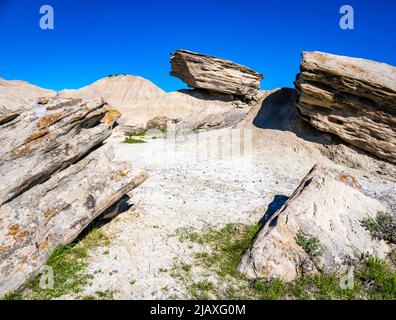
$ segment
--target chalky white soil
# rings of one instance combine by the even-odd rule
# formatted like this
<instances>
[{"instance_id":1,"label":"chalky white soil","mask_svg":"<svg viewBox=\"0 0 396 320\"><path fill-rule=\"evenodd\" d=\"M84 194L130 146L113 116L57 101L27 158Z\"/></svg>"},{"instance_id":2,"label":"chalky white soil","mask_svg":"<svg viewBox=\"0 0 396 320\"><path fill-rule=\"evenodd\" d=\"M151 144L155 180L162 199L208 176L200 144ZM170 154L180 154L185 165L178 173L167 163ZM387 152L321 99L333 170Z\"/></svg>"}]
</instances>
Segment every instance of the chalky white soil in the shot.
<instances>
[{"instance_id":1,"label":"chalky white soil","mask_svg":"<svg viewBox=\"0 0 396 320\"><path fill-rule=\"evenodd\" d=\"M294 190L313 165L318 161L348 171L358 179L367 194L394 205L395 180L390 177L369 175L366 170L357 170L339 166L322 156L313 143L304 141L291 133L274 130L268 130L259 137L265 142L254 147L254 151L232 155L226 152L209 157L208 144L198 140L199 134L189 134L173 145L165 139L153 139L145 144L124 144L122 135L115 133L107 143L114 145L117 159L129 161L135 166L146 169L150 178L141 186L133 191L130 210L120 215L102 228L112 239L110 247L99 247L91 251L87 273L95 274L92 283L81 295L94 295L98 291L112 290L115 299L165 299L170 297L189 298L184 285L173 278L171 272L163 272L183 262L194 265L194 253L198 248L189 242L180 242L176 233L183 228L192 228L200 230L209 227L221 228L230 223L254 224L259 221L276 195L290 196ZM216 138L220 131L215 130L208 133ZM226 148L220 138L219 145Z\"/></svg>"}]
</instances>

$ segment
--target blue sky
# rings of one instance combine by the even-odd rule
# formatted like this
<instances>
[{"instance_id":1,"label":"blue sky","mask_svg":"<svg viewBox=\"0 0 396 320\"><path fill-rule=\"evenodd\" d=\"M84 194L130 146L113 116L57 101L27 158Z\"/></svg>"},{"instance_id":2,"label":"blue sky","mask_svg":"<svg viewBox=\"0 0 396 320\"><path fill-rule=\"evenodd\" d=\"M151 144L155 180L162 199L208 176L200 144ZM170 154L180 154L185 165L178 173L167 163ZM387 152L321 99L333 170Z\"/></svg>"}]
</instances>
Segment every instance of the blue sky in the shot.
<instances>
[{"instance_id":1,"label":"blue sky","mask_svg":"<svg viewBox=\"0 0 396 320\"><path fill-rule=\"evenodd\" d=\"M218 56L246 65L265 75L262 85L263 90L282 86L291 87L299 68L301 50L315 50L371 59L396 65L396 0L344 0L300 1L232 0L169 1L137 0L61 0L0 0L0 78L25 80L43 87L59 90L65 88L77 88L91 83L110 74L122 73L138 75L150 80L165 90L170 91L185 87L181 81L170 76L169 54L178 48L182 48ZM39 27L39 7L45 4L53 5L55 13L55 30L42 31ZM340 30L339 25L339 9L344 4L351 4L355 11L355 30Z\"/></svg>"}]
</instances>

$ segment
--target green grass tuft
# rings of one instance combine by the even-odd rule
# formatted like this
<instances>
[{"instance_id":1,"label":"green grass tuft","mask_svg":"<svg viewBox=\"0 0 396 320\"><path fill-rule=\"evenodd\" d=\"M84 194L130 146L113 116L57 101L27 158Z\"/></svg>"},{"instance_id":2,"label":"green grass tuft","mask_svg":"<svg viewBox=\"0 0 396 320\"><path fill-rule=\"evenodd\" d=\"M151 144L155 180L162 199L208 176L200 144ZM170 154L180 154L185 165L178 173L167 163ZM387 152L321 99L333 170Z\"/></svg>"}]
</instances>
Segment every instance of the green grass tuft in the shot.
<instances>
[{"instance_id":1,"label":"green grass tuft","mask_svg":"<svg viewBox=\"0 0 396 320\"><path fill-rule=\"evenodd\" d=\"M381 212L374 218L368 218L364 219L361 223L364 228L369 231L373 238L385 241L390 244L396 244L396 218L388 213Z\"/></svg>"},{"instance_id":2,"label":"green grass tuft","mask_svg":"<svg viewBox=\"0 0 396 320\"><path fill-rule=\"evenodd\" d=\"M27 287L29 290L29 299L36 299L45 300L57 298L67 294L76 294L81 292L85 286L87 286L93 278L93 275L85 273L87 265L86 260L88 257L88 251L93 248L100 246L104 246L109 245L110 240L100 229L92 229L81 241L64 246L57 247L49 258L46 265L53 268L54 276L54 284L53 288L40 288L40 281L41 275L37 276L27 283Z\"/></svg>"},{"instance_id":3,"label":"green grass tuft","mask_svg":"<svg viewBox=\"0 0 396 320\"><path fill-rule=\"evenodd\" d=\"M342 287L341 274L321 274L304 276L291 283L286 283L281 279L274 279L269 281L262 279L251 281L237 270L237 266L243 254L249 247L260 228L259 225L248 226L239 224L230 224L219 230L210 228L202 232L198 232L191 228L178 229L177 234L180 241L190 241L203 246L206 250L195 253L195 262L190 273L183 272L182 264L174 268L172 275L185 286L191 298L196 299L292 299L318 299L322 300L357 299L396 299L396 273L386 262L370 256L365 256L355 268L353 274L353 285L346 288ZM315 238L301 234L295 238L303 248L311 255L321 254L320 242ZM197 273L200 269L202 273Z\"/></svg>"},{"instance_id":4,"label":"green grass tuft","mask_svg":"<svg viewBox=\"0 0 396 320\"><path fill-rule=\"evenodd\" d=\"M301 247L311 256L322 256L323 254L323 250L320 246L320 241L315 237L310 236L306 235L301 232L299 232L295 238L296 243Z\"/></svg>"},{"instance_id":5,"label":"green grass tuft","mask_svg":"<svg viewBox=\"0 0 396 320\"><path fill-rule=\"evenodd\" d=\"M136 144L147 143L146 141L139 139L134 138L131 136L127 136L126 138L125 136L124 143L131 144Z\"/></svg>"}]
</instances>

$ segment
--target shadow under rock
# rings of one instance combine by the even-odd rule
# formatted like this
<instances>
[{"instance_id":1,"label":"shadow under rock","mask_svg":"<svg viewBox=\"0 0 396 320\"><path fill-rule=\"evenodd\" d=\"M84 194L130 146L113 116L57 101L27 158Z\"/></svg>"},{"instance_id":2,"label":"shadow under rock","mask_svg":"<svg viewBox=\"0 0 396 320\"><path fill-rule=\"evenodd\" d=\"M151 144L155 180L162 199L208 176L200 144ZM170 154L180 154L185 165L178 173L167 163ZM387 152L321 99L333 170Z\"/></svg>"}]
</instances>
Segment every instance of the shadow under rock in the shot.
<instances>
[{"instance_id":1,"label":"shadow under rock","mask_svg":"<svg viewBox=\"0 0 396 320\"><path fill-rule=\"evenodd\" d=\"M107 209L91 222L79 235L72 243L76 243L87 236L92 230L100 228L110 222L115 218L123 213L127 212L134 204L129 204L130 196L124 195L119 201L115 203Z\"/></svg>"},{"instance_id":2,"label":"shadow under rock","mask_svg":"<svg viewBox=\"0 0 396 320\"><path fill-rule=\"evenodd\" d=\"M231 102L237 100L241 100L241 98L233 95L222 93L215 92L203 89L182 89L177 91L177 92L199 99L209 101L216 101Z\"/></svg>"},{"instance_id":3,"label":"shadow under rock","mask_svg":"<svg viewBox=\"0 0 396 320\"><path fill-rule=\"evenodd\" d=\"M282 207L289 198L289 197L282 195L276 195L271 203L269 204L267 209L264 215L259 222L260 225L263 225L272 217L274 213Z\"/></svg>"},{"instance_id":4,"label":"shadow under rock","mask_svg":"<svg viewBox=\"0 0 396 320\"><path fill-rule=\"evenodd\" d=\"M308 141L329 145L338 144L343 143L338 137L318 130L311 126L308 122L304 120L296 105L296 97L295 90L291 88L281 88L268 96L263 102L260 109L255 117L253 121L253 125L262 129L270 129L293 132L298 137Z\"/></svg>"},{"instance_id":5,"label":"shadow under rock","mask_svg":"<svg viewBox=\"0 0 396 320\"><path fill-rule=\"evenodd\" d=\"M321 150L324 156L335 162L334 153L339 156L338 163L350 162L350 158L342 153L342 150L330 148L343 145L357 154L366 156L375 160L385 161L376 156L367 152L344 141L334 134L320 131L312 126L300 113L296 105L297 96L295 90L291 88L281 88L271 94L265 98L258 112L253 121L253 125L258 128L292 132L298 137L306 141L317 143L322 145L326 148Z\"/></svg>"}]
</instances>

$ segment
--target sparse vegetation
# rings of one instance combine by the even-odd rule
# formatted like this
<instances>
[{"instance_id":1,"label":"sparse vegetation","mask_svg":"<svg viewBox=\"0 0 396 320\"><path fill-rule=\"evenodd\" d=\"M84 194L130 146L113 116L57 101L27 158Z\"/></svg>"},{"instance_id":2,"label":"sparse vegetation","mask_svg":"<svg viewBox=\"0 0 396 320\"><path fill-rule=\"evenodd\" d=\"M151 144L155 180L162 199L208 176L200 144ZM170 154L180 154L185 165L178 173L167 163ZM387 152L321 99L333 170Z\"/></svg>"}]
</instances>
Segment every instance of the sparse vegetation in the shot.
<instances>
[{"instance_id":1,"label":"sparse vegetation","mask_svg":"<svg viewBox=\"0 0 396 320\"><path fill-rule=\"evenodd\" d=\"M131 144L136 144L147 143L146 141L139 139L137 139L132 136L126 136L124 140L124 143Z\"/></svg>"},{"instance_id":2,"label":"sparse vegetation","mask_svg":"<svg viewBox=\"0 0 396 320\"><path fill-rule=\"evenodd\" d=\"M205 125L204 123L201 123L199 124L194 128L191 130L195 133L196 133L203 129Z\"/></svg>"},{"instance_id":3,"label":"sparse vegetation","mask_svg":"<svg viewBox=\"0 0 396 320\"><path fill-rule=\"evenodd\" d=\"M138 132L128 135L130 136L137 137L143 137L147 135L147 130L142 131Z\"/></svg>"},{"instance_id":4,"label":"sparse vegetation","mask_svg":"<svg viewBox=\"0 0 396 320\"><path fill-rule=\"evenodd\" d=\"M388 213L381 212L374 218L367 218L362 221L362 226L368 231L369 231L373 238L385 241L390 244L396 244L396 218Z\"/></svg>"},{"instance_id":5,"label":"sparse vegetation","mask_svg":"<svg viewBox=\"0 0 396 320\"><path fill-rule=\"evenodd\" d=\"M184 271L189 272L191 271L192 267L190 264L186 264L184 262L181 266L181 267Z\"/></svg>"},{"instance_id":6,"label":"sparse vegetation","mask_svg":"<svg viewBox=\"0 0 396 320\"><path fill-rule=\"evenodd\" d=\"M341 285L341 274L322 274L305 276L292 283L286 283L280 279L275 279L268 281L261 279L252 282L237 270L237 265L243 253L250 245L255 235L260 229L259 225L248 226L237 224L230 224L220 230L210 228L202 232L189 228L178 229L177 234L180 241L190 241L203 246L206 250L195 253L195 263L188 272L182 269L183 264L179 264L172 271L172 275L185 286L190 297L194 299L339 299L396 299L396 272L385 262L368 255L363 257L360 264L355 267L354 272L353 287L343 289ZM298 242L312 254L317 254L321 251L319 242L313 237L305 236L299 238Z\"/></svg>"},{"instance_id":7,"label":"sparse vegetation","mask_svg":"<svg viewBox=\"0 0 396 320\"><path fill-rule=\"evenodd\" d=\"M27 299L51 299L60 297L67 294L77 294L81 292L85 286L89 284L94 275L84 273L87 266L86 260L90 249L100 246L106 246L110 244L110 240L108 236L103 233L100 229L93 229L79 241L65 246L60 246L56 248L48 260L46 265L53 268L54 279L53 288L41 288L40 283L41 275L39 275L27 283Z\"/></svg>"},{"instance_id":8,"label":"sparse vegetation","mask_svg":"<svg viewBox=\"0 0 396 320\"><path fill-rule=\"evenodd\" d=\"M123 76L126 76L126 74L111 74L106 77L112 78L111 77Z\"/></svg>"},{"instance_id":9,"label":"sparse vegetation","mask_svg":"<svg viewBox=\"0 0 396 320\"><path fill-rule=\"evenodd\" d=\"M299 232L295 238L297 244L301 247L306 251L308 255L312 256L319 256L323 255L323 250L320 245L320 241L315 237L307 235L301 232Z\"/></svg>"},{"instance_id":10,"label":"sparse vegetation","mask_svg":"<svg viewBox=\"0 0 396 320\"><path fill-rule=\"evenodd\" d=\"M4 300L22 300L22 294L19 292L10 292L12 293L8 293L4 296Z\"/></svg>"},{"instance_id":11,"label":"sparse vegetation","mask_svg":"<svg viewBox=\"0 0 396 320\"><path fill-rule=\"evenodd\" d=\"M99 291L95 292L98 298L98 299L103 300L113 300L114 298L114 294L115 292L111 290L106 290L104 291Z\"/></svg>"},{"instance_id":12,"label":"sparse vegetation","mask_svg":"<svg viewBox=\"0 0 396 320\"><path fill-rule=\"evenodd\" d=\"M207 280L203 280L192 284L189 288L189 292L192 296L194 298L200 300L209 300L211 291L213 291L214 287L213 283Z\"/></svg>"}]
</instances>

